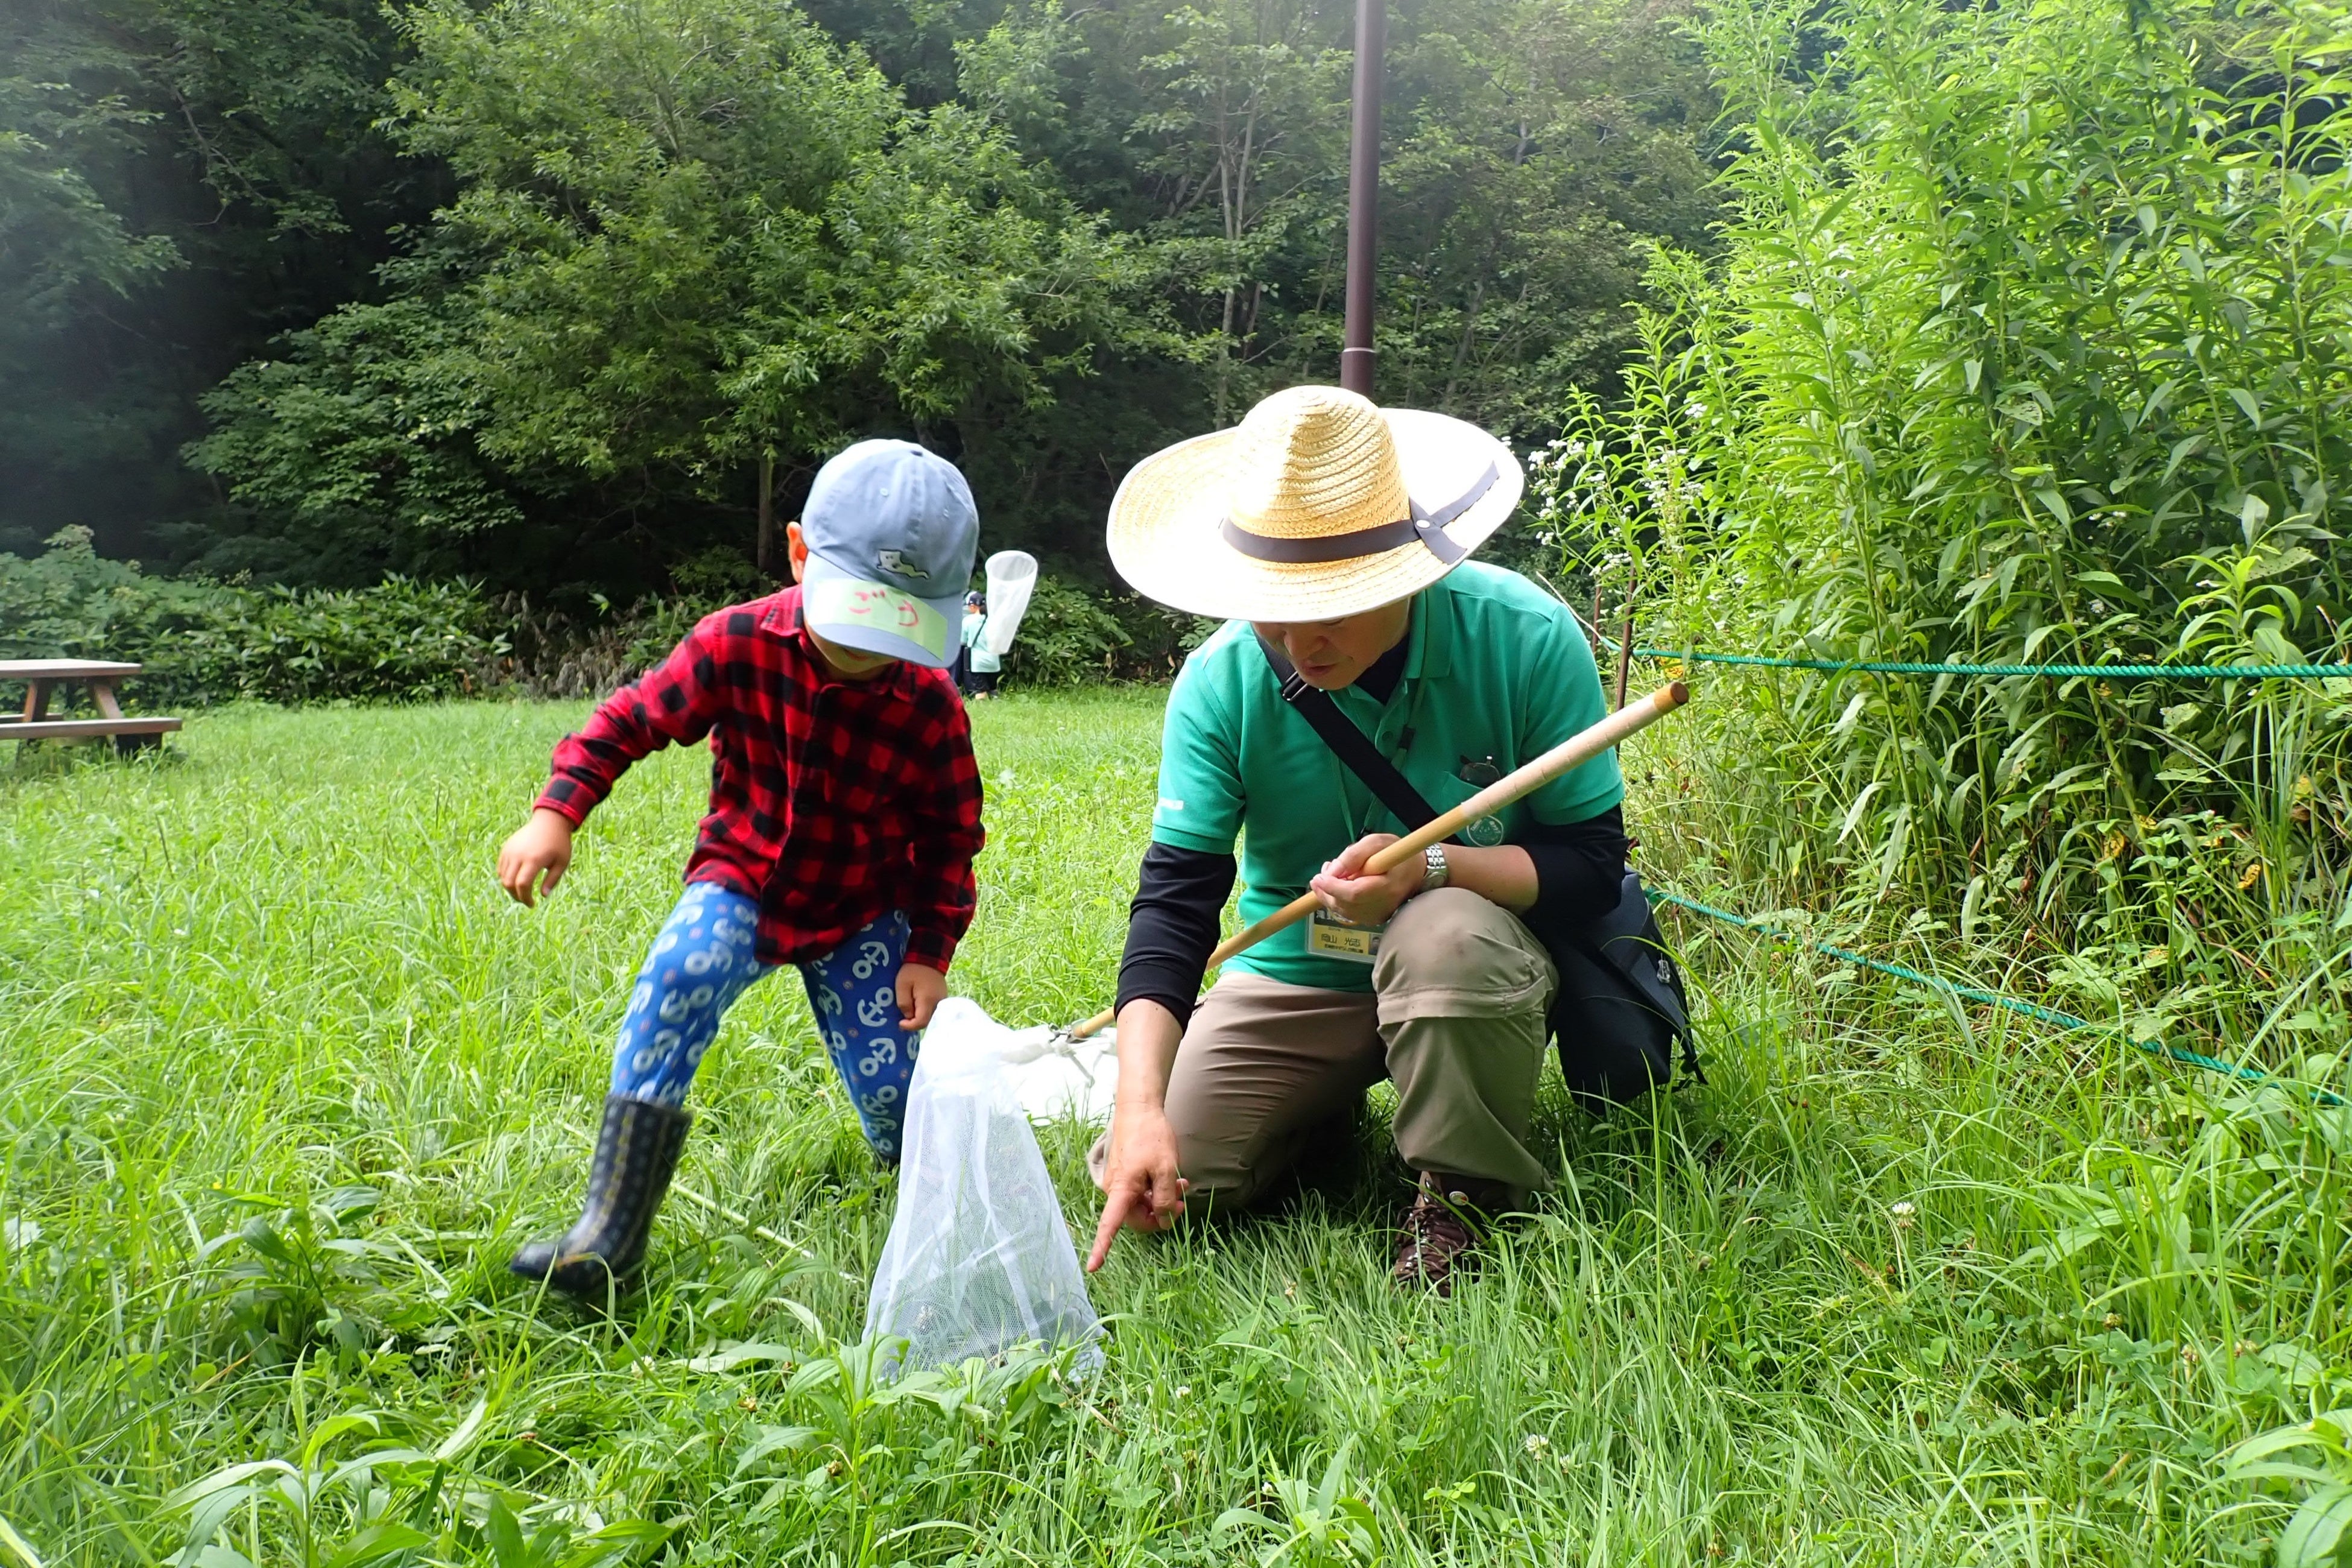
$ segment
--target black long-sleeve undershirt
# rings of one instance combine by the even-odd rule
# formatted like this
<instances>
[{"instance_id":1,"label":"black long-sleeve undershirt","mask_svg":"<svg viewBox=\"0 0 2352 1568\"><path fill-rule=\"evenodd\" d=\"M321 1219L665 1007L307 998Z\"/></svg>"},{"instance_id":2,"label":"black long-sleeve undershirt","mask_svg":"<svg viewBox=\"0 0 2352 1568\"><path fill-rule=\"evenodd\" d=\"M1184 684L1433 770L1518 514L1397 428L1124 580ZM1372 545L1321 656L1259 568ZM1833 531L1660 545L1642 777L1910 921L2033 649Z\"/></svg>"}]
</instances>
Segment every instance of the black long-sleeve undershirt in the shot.
<instances>
[{"instance_id":1,"label":"black long-sleeve undershirt","mask_svg":"<svg viewBox=\"0 0 2352 1568\"><path fill-rule=\"evenodd\" d=\"M1530 824L1519 842L1533 861L1538 878L1538 900L1519 917L1548 947L1556 947L1569 931L1596 920L1616 907L1622 895L1623 872L1630 847L1621 806L1613 805L1589 819L1564 825Z\"/></svg>"},{"instance_id":2,"label":"black long-sleeve undershirt","mask_svg":"<svg viewBox=\"0 0 2352 1568\"><path fill-rule=\"evenodd\" d=\"M1152 842L1143 857L1120 972L1116 1005L1120 1008L1138 997L1159 1001L1181 1022L1188 1022L1199 994L1208 956L1217 942L1220 916L1237 876L1235 857ZM1614 805L1590 819L1564 825L1531 824L1517 842L1527 850L1538 874L1538 900L1520 918L1549 946L1565 931L1599 917L1618 902L1627 847L1622 808Z\"/></svg>"},{"instance_id":3,"label":"black long-sleeve undershirt","mask_svg":"<svg viewBox=\"0 0 2352 1568\"><path fill-rule=\"evenodd\" d=\"M1220 917L1236 879L1236 858L1155 842L1149 844L1142 860L1119 974L1116 1006L1122 1010L1129 1001L1142 996L1161 1003L1181 1022L1188 1022L1197 1001L1208 958L1218 940Z\"/></svg>"}]
</instances>

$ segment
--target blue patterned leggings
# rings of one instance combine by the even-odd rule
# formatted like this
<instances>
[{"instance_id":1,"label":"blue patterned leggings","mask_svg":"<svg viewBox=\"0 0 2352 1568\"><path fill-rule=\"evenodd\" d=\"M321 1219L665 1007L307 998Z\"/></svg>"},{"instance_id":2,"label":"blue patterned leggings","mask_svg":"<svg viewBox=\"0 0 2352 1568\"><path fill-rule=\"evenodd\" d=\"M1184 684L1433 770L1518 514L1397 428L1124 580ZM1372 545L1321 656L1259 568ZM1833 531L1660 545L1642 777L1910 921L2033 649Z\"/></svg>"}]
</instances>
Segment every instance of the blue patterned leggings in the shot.
<instances>
[{"instance_id":1,"label":"blue patterned leggings","mask_svg":"<svg viewBox=\"0 0 2352 1568\"><path fill-rule=\"evenodd\" d=\"M709 883L689 883L650 950L637 978L614 1051L612 1092L679 1106L728 1007L772 968L755 958L757 900ZM908 946L908 924L903 913L894 911L869 923L833 952L798 966L824 1045L856 1109L869 1144L887 1162L898 1159L908 1085L920 1038L900 1029L895 982Z\"/></svg>"}]
</instances>

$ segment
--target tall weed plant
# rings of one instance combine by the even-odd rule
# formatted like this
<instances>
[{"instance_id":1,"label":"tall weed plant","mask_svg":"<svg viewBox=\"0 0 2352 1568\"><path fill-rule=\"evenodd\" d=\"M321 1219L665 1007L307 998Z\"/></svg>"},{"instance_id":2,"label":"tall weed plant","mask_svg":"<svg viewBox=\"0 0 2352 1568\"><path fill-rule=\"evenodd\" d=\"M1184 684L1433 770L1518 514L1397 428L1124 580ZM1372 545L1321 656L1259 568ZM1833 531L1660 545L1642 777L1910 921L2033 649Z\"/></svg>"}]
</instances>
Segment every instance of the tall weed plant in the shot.
<instances>
[{"instance_id":1,"label":"tall weed plant","mask_svg":"<svg viewBox=\"0 0 2352 1568\"><path fill-rule=\"evenodd\" d=\"M2352 191L2346 172L2352 11L2340 4L2252 4L2231 13L2164 0L2050 0L2021 6L1852 0L1822 9L1770 0L1719 0L1696 26L1739 129L1719 258L1660 253L1632 398L1615 410L1580 401L1536 467L1542 524L1615 634L1630 603L1641 642L1814 658L2019 664L2295 663L2344 658L2345 569L2334 553L2352 459ZM2245 1046L2284 1043L2340 985L2320 972L2344 943L2352 681L1911 678L1711 670L1712 713L1683 785L1706 801L1689 871L1886 938L1957 935L2027 964L2147 1038L2185 1026Z\"/></svg>"}]
</instances>

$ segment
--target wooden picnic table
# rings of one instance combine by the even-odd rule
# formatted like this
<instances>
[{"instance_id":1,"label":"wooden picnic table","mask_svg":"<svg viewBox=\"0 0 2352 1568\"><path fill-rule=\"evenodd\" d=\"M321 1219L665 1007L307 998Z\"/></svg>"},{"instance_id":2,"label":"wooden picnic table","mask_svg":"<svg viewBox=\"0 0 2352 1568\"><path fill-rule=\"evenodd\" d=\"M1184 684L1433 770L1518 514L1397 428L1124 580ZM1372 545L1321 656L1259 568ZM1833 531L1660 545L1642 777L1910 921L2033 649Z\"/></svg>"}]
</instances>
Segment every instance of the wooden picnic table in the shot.
<instances>
[{"instance_id":1,"label":"wooden picnic table","mask_svg":"<svg viewBox=\"0 0 2352 1568\"><path fill-rule=\"evenodd\" d=\"M131 717L124 715L113 689L118 681L139 673L142 666L131 662L60 659L0 660L0 682L26 681L28 689L20 717L14 720L0 719L0 742L114 737L118 750L126 752L160 743L160 736L183 729L183 721L173 717ZM50 696L62 685L78 682L87 689L100 716L96 719L51 719L47 716Z\"/></svg>"}]
</instances>

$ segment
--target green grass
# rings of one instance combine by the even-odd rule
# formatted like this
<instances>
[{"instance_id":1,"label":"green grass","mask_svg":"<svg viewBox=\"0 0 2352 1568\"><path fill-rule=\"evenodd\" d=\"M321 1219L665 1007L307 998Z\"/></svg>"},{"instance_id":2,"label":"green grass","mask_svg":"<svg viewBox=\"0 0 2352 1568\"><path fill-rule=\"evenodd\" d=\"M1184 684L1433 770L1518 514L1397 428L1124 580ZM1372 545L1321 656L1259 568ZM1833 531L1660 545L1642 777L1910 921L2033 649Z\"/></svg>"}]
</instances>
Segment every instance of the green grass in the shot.
<instances>
[{"instance_id":1,"label":"green grass","mask_svg":"<svg viewBox=\"0 0 2352 1568\"><path fill-rule=\"evenodd\" d=\"M169 1494L226 1466L282 1458L185 1563L586 1563L625 1553L677 1563L1246 1563L1287 1541L1288 1563L2200 1563L2262 1558L2288 1510L2221 1474L2228 1444L2352 1398L2345 1282L2352 1235L2352 1120L2084 1043L1690 929L1710 1079L1597 1123L1547 1098L1560 1184L1451 1303L1391 1291L1385 1226L1402 1191L1374 1102L1361 1138L1271 1215L1120 1247L1093 1289L1117 1336L1099 1380L1073 1388L1046 1365L1015 1362L954 1399L892 1400L827 1342L855 1337L896 1188L872 1171L793 985L771 980L738 1006L702 1074L680 1199L664 1211L642 1287L610 1321L538 1300L502 1269L509 1247L572 1212L625 984L674 892L707 784L701 756L669 753L637 770L594 821L569 881L536 913L499 896L489 866L579 706L475 705L393 710L227 712L194 721L161 763L0 763L0 1562L154 1563L182 1551L192 1518ZM1151 794L1158 697L1148 693L1003 700L975 710L991 822L980 916L952 981L1009 1023L1073 1019L1107 1001ZM1081 1129L1044 1137L1074 1226L1091 1226ZM737 1341L784 1347L722 1372L691 1363Z\"/></svg>"}]
</instances>

